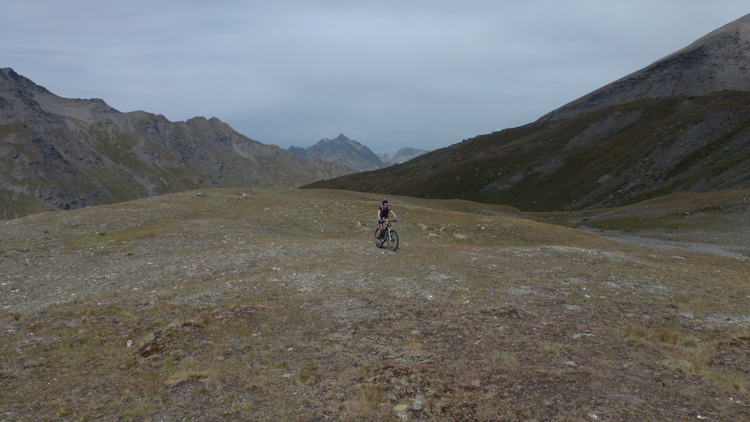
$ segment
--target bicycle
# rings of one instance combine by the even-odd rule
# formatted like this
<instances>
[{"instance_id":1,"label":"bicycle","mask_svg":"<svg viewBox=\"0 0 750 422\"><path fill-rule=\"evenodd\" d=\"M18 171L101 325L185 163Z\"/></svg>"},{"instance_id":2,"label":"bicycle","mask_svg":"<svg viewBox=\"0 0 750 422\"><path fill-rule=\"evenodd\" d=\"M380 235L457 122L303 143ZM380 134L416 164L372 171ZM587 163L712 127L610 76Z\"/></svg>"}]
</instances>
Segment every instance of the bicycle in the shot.
<instances>
[{"instance_id":1,"label":"bicycle","mask_svg":"<svg viewBox=\"0 0 750 422\"><path fill-rule=\"evenodd\" d=\"M382 248L387 241L389 251L390 250L395 252L399 245L399 238L398 234L392 227L390 221L386 219L383 223L383 229L380 238L377 237L378 232L378 228L375 229L375 243L378 248ZM399 220L395 218L394 223Z\"/></svg>"}]
</instances>

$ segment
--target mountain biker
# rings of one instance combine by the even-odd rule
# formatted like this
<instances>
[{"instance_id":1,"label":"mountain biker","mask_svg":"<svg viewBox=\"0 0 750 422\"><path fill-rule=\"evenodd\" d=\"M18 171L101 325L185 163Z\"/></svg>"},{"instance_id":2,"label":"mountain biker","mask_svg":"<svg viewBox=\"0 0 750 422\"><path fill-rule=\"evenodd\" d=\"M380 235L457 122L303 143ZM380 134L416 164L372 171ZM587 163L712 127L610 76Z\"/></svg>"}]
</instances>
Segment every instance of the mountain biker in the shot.
<instances>
[{"instance_id":1,"label":"mountain biker","mask_svg":"<svg viewBox=\"0 0 750 422\"><path fill-rule=\"evenodd\" d=\"M394 211L390 208L387 200L383 200L381 204L378 209L377 218L379 228L377 232L377 238L380 238L383 228L383 223L387 221L389 214L392 214L396 220L398 219Z\"/></svg>"}]
</instances>

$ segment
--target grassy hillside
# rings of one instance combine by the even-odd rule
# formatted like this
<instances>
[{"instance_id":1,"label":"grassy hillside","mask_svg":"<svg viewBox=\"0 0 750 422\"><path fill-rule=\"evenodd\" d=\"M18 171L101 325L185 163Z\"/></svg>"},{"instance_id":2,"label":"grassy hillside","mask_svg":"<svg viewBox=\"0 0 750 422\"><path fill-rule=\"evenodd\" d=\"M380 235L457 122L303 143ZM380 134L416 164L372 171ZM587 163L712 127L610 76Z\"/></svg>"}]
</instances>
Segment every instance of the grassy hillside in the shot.
<instances>
[{"instance_id":1,"label":"grassy hillside","mask_svg":"<svg viewBox=\"0 0 750 422\"><path fill-rule=\"evenodd\" d=\"M748 259L636 246L611 241L576 229L532 221L554 216L525 216L511 208L467 202L388 196L401 221L395 225L403 242L395 253L373 246L375 210L383 196L349 191L225 189L179 193L112 205L34 215L0 223L0 377L3 420L354 420L696 420L750 420L750 331ZM584 218L617 221L613 213L556 216L556 223L574 224ZM742 216L743 207L718 211Z\"/></svg>"},{"instance_id":2,"label":"grassy hillside","mask_svg":"<svg viewBox=\"0 0 750 422\"><path fill-rule=\"evenodd\" d=\"M557 211L618 206L674 193L701 192L750 187L750 92L719 92L701 97L673 97L657 100L641 100L558 121L539 121L523 126L476 137L437 151L423 155L406 163L371 172L353 174L312 184L308 187L392 193L427 198L450 198L509 205L525 211Z\"/></svg>"}]
</instances>

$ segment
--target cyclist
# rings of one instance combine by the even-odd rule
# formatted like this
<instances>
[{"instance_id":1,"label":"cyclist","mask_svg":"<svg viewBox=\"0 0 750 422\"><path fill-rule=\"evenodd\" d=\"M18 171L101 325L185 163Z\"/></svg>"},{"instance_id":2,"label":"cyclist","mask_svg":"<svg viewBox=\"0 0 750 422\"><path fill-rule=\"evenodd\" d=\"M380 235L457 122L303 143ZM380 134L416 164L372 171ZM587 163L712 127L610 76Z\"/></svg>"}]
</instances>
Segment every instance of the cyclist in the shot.
<instances>
[{"instance_id":1,"label":"cyclist","mask_svg":"<svg viewBox=\"0 0 750 422\"><path fill-rule=\"evenodd\" d=\"M377 216L378 226L379 228L377 232L377 238L380 238L383 228L383 223L388 220L389 214L393 214L394 217L397 221L398 219L394 211L390 208L387 200L383 200L381 206L379 206Z\"/></svg>"}]
</instances>

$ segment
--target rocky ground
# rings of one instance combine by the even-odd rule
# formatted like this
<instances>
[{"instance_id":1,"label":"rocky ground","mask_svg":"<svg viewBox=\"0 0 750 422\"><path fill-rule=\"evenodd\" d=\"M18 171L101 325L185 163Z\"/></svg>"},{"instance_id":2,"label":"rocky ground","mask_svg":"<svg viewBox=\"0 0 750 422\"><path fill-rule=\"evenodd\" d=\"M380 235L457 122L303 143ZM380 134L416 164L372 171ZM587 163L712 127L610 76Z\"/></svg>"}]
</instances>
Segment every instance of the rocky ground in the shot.
<instances>
[{"instance_id":1,"label":"rocky ground","mask_svg":"<svg viewBox=\"0 0 750 422\"><path fill-rule=\"evenodd\" d=\"M197 420L455 420L478 421L549 420L750 420L750 291L747 255L727 256L614 242L576 229L537 222L548 217L513 216L509 210L463 202L389 197L400 220L396 225L402 241L396 252L376 248L372 238L376 208L382 197L342 191L229 189L177 194L108 206L36 215L0 223L0 410L0 420ZM556 217L556 223L579 216Z\"/></svg>"},{"instance_id":2,"label":"rocky ground","mask_svg":"<svg viewBox=\"0 0 750 422\"><path fill-rule=\"evenodd\" d=\"M694 251L736 258L750 258L750 227L747 223L750 219L750 190L746 189L719 191L701 194L678 194L617 208L565 214L564 218L570 224L598 235L619 241L654 248Z\"/></svg>"}]
</instances>

